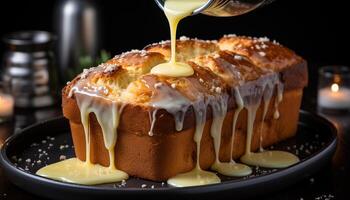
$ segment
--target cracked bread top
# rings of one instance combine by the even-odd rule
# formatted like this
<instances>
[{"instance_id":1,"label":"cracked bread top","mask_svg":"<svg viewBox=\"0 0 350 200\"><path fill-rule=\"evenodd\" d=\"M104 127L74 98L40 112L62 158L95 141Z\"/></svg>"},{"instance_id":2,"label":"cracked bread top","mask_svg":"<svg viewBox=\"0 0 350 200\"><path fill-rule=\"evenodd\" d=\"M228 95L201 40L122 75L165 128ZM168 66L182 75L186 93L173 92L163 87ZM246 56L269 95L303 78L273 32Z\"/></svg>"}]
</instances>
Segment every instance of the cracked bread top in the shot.
<instances>
[{"instance_id":1,"label":"cracked bread top","mask_svg":"<svg viewBox=\"0 0 350 200\"><path fill-rule=\"evenodd\" d=\"M182 37L177 42L177 60L180 62L186 62L193 67L195 73L191 76L174 78L175 77L167 77L150 74L150 70L159 63L167 62L170 58L170 42L167 41L149 45L142 50L133 50L116 56L110 60L94 68L86 69L65 87L62 92L64 106L68 102L74 100L74 94L72 94L72 88L77 87L81 90L118 102L146 107L148 108L155 100L160 98L165 86L167 91L171 91L172 98L176 98L180 95L193 102L200 98L212 96L219 96L225 93L231 94L232 88L238 87L265 77L272 73L278 73L285 89L303 88L307 83L307 71L306 62L292 51L275 42L265 38L256 38L231 35L227 35L217 41L207 41Z\"/></svg>"}]
</instances>

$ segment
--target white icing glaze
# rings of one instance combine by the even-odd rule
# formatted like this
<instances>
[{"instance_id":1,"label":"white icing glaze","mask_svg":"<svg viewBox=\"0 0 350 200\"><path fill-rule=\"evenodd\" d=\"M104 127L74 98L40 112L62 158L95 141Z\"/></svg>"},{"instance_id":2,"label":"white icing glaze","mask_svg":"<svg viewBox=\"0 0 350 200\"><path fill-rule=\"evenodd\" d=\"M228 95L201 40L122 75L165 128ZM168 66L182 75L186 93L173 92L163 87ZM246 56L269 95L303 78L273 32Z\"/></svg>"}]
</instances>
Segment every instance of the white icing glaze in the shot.
<instances>
[{"instance_id":1,"label":"white icing glaze","mask_svg":"<svg viewBox=\"0 0 350 200\"><path fill-rule=\"evenodd\" d=\"M41 176L60 181L79 184L87 185L91 185L117 182L128 179L128 175L124 172L113 168L107 167L102 166L98 164L88 164L76 158L69 158L71 159L64 160L44 167L38 170L36 174Z\"/></svg>"},{"instance_id":2,"label":"white icing glaze","mask_svg":"<svg viewBox=\"0 0 350 200\"><path fill-rule=\"evenodd\" d=\"M157 83L152 85L155 90L155 92L149 104L151 106L156 110L152 111L152 116L150 115L151 124L151 128L150 133L152 132L152 136L153 134L153 128L155 123L156 117L155 117L157 110L162 109L164 109L169 113L173 115L175 124L175 127L177 131L181 131L183 128L183 124L186 113L188 109L191 105L191 102L174 88L164 83Z\"/></svg>"},{"instance_id":3,"label":"white icing glaze","mask_svg":"<svg viewBox=\"0 0 350 200\"><path fill-rule=\"evenodd\" d=\"M219 162L214 163L213 169L216 170L220 173L227 176L234 176L238 177L242 176L246 176L252 173L252 171L250 167L246 165L238 163L236 163L233 159L234 139L235 135L236 125L239 114L243 108L244 107L244 103L240 95L238 87L235 87L233 91L235 97L235 101L237 105L237 107L234 113L232 125L232 135L230 149L230 162L227 162L223 163L219 161Z\"/></svg>"},{"instance_id":4,"label":"white icing glaze","mask_svg":"<svg viewBox=\"0 0 350 200\"><path fill-rule=\"evenodd\" d=\"M232 126L232 134L231 143L230 158L232 162L233 160L233 154L235 133L237 120L239 115L241 111L244 107L244 103L239 91L238 87L235 87L234 90L235 100L237 107L234 114Z\"/></svg>"},{"instance_id":5,"label":"white icing glaze","mask_svg":"<svg viewBox=\"0 0 350 200\"><path fill-rule=\"evenodd\" d=\"M244 107L248 110L246 153L240 160L247 164L275 168L286 167L298 162L298 158L291 153L279 151L263 151L262 146L262 137L263 127L261 127L260 134L260 145L262 153L251 153L251 143L256 113L263 99L264 107L262 121L263 122L268 111L268 106L273 94L275 86L277 84L277 97L275 103L275 113L278 113L278 104L282 101L283 93L283 86L279 81L277 73L272 73L252 83L247 83L243 86L234 88L235 100L237 104L232 123L231 156L231 161L224 163L219 160L219 154L221 143L222 126L227 113L228 96L225 92L217 96L210 96L205 99L199 91L195 91L199 97L194 103L189 100L176 90L176 87L171 87L164 83L152 83L155 92L149 105L155 109L149 113L151 125L149 135L153 136L153 130L156 120L156 115L159 109L163 109L174 116L175 127L177 131L182 131L184 120L186 113L190 106L193 107L196 120L194 138L197 154L196 165L192 171L178 175L169 179L168 183L172 185L181 187L217 183L221 181L215 173L202 170L200 166L200 144L207 116L206 117L208 104L212 109L212 115L211 135L214 141L215 161L211 168L222 174L229 176L245 176L250 174L251 170L247 165L236 163L232 158L235 128L240 111ZM69 96L75 95L81 114L81 121L84 128L86 143L86 158L85 165L93 171L97 170L106 174L115 173L111 176L95 175L88 174L93 177L90 179L82 178L87 174L78 174L76 178L70 172L57 170L58 174L51 172L59 167L63 169L72 170L73 165L80 170L82 162L77 159L72 159L58 163L38 171L38 174L55 179L60 180L85 184L93 184L111 181L119 181L127 178L127 174L115 168L115 160L114 149L117 139L117 129L120 115L124 106L116 103L101 96L101 89L88 85L81 88L79 83L71 89ZM90 141L89 114L94 113L98 122L102 129L105 147L109 152L110 164L109 168L104 168L103 166L91 164L90 155ZM112 106L106 106L98 102L107 100Z\"/></svg>"},{"instance_id":6,"label":"white icing glaze","mask_svg":"<svg viewBox=\"0 0 350 200\"><path fill-rule=\"evenodd\" d=\"M250 174L253 172L249 166L243 164L237 163L232 159L233 144L234 140L234 135L236 123L239 113L243 107L243 102L239 92L238 88L235 88L235 97L237 105L237 108L234 115L233 122L233 127L232 132L230 162L221 162L219 158L219 153L221 145L222 127L227 111L228 96L226 94L220 97L212 99L210 103L213 113L213 119L211 127L211 135L213 139L214 144L215 156L215 161L211 167L211 169L215 170L224 175L231 176L245 176Z\"/></svg>"},{"instance_id":7,"label":"white icing glaze","mask_svg":"<svg viewBox=\"0 0 350 200\"><path fill-rule=\"evenodd\" d=\"M80 91L78 87L74 87L71 91L73 91L80 111L81 118L81 122L84 128L86 152L85 157L85 162L81 161L77 158L73 158L49 165L37 171L38 175L57 180L74 183L89 185L113 182L116 182L128 179L128 174L120 170L116 169L115 162L115 147L117 139L117 129L119 124L120 116L125 105L119 105L115 102L107 99L101 96L84 91ZM102 130L104 143L105 147L108 151L109 155L109 167L105 167L97 164L92 164L90 156L91 152L90 147L91 143L89 113L94 113L99 124ZM107 106L100 101L111 103L111 105Z\"/></svg>"},{"instance_id":8,"label":"white icing glaze","mask_svg":"<svg viewBox=\"0 0 350 200\"><path fill-rule=\"evenodd\" d=\"M219 154L220 147L221 143L221 139L222 127L227 111L227 105L228 97L227 93L217 97L210 100L209 104L211 107L213 116L211 128L211 135L213 139L215 154L215 161L213 165L212 166L213 169L217 169L218 165L220 165Z\"/></svg>"},{"instance_id":9,"label":"white icing glaze","mask_svg":"<svg viewBox=\"0 0 350 200\"><path fill-rule=\"evenodd\" d=\"M156 109L154 110L149 112L149 117L151 125L150 128L148 135L151 136L155 135L154 134L153 131L156 120L156 116L158 109Z\"/></svg>"},{"instance_id":10,"label":"white icing glaze","mask_svg":"<svg viewBox=\"0 0 350 200\"><path fill-rule=\"evenodd\" d=\"M269 87L274 84L280 85L281 84L278 80L278 74L273 72L267 80L266 77L258 79L256 88L254 86L254 91L251 96L246 96L242 99L245 99L245 107L248 112L247 127L246 152L241 158L241 162L251 165L264 167L271 168L284 168L299 162L299 158L289 152L279 151L264 151L256 153L251 152L251 146L253 134L254 124L256 116L257 111L261 103L262 97L264 97L264 102L271 98L269 93L265 99L264 95L271 91L268 90L273 90L274 87ZM282 94L280 86L278 90L277 101L282 99Z\"/></svg>"},{"instance_id":11,"label":"white icing glaze","mask_svg":"<svg viewBox=\"0 0 350 200\"><path fill-rule=\"evenodd\" d=\"M193 104L193 108L195 113L196 123L195 131L194 136L194 140L196 144L196 155L197 153L196 160L196 168L200 169L200 145L206 121L207 105L207 104L201 97L201 99Z\"/></svg>"},{"instance_id":12,"label":"white icing glaze","mask_svg":"<svg viewBox=\"0 0 350 200\"><path fill-rule=\"evenodd\" d=\"M259 132L260 137L259 141L260 145L259 146L259 150L262 151L264 150L262 145L263 143L263 135L264 127L264 123L268 109L270 102L271 98L265 99L264 97L264 106L263 113L262 117L261 124Z\"/></svg>"},{"instance_id":13,"label":"white icing glaze","mask_svg":"<svg viewBox=\"0 0 350 200\"><path fill-rule=\"evenodd\" d=\"M282 102L283 98L283 93L284 87L282 83L280 81L279 84L277 86L277 98L276 98L274 106L275 106L274 119L278 119L280 116L279 110L278 109L278 105Z\"/></svg>"},{"instance_id":14,"label":"white icing glaze","mask_svg":"<svg viewBox=\"0 0 350 200\"><path fill-rule=\"evenodd\" d=\"M109 100L109 101L102 97L94 95L87 94L81 91L76 91L75 96L81 115L81 121L83 125L85 134L86 142L86 159L87 163L90 163L90 139L89 116L90 113L94 113L98 122L101 127L103 135L104 143L105 147L110 153L110 161L114 160L114 155L113 151L117 140L117 129L119 122L120 115L125 105L117 105L117 103ZM107 106L100 101L108 102L112 105ZM114 167L114 163L110 162L110 167Z\"/></svg>"},{"instance_id":15,"label":"white icing glaze","mask_svg":"<svg viewBox=\"0 0 350 200\"><path fill-rule=\"evenodd\" d=\"M234 139L238 116L243 108L248 109L246 150L245 155L241 157L241 162L251 165L278 168L287 167L299 161L297 157L287 152L279 151L264 151L262 147L263 139L263 125L276 84L277 96L274 105L275 110L274 115L275 120L279 118L278 104L283 100L283 85L280 81L277 73L271 73L255 81L234 88L234 94L237 107L234 113L232 124L232 136L230 148L230 162L221 162L219 156L221 144L222 128L227 112L229 96L219 87L212 87L221 95L205 97L193 87L198 97L196 101L191 101L175 89L175 83L170 86L165 83L152 82L147 86L155 90L149 105L154 109L149 112L150 124L149 136L153 136L158 111L163 108L174 117L175 129L179 131L183 130L183 125L186 113L191 106L193 108L196 120L194 138L196 145L196 164L193 170L175 176L167 180L169 184L179 187L219 183L220 179L215 173L202 170L200 166L200 145L207 116L207 107L210 106L212 111L212 121L210 133L214 143L215 161L210 168L228 176L245 176L251 173L251 168L244 164L236 163L233 159ZM114 152L117 139L117 130L120 116L123 110L124 106L104 97L108 92L107 88L93 86L84 80L90 71L85 71L80 81L69 92L68 97L75 95L81 114L81 121L84 128L86 148L86 161L83 162L75 158L50 165L38 171L39 175L59 180L84 184L93 184L120 181L129 178L126 173L116 169ZM108 168L90 163L90 126L89 113L94 113L103 133L104 144L109 153L110 164ZM169 68L162 68L160 75L165 75L177 77L193 75L193 68L190 73L187 64L176 63L175 48L176 28L172 32L172 60L168 63L163 63ZM250 152L256 114L263 100L264 104L260 130L260 153ZM235 66L227 62L219 56L215 58L223 68L225 74L229 75L233 79L242 81L242 76ZM171 26L176 26L181 17L175 20ZM108 100L110 107L99 102ZM89 173L82 172L85 165ZM153 73L157 74L157 68L153 68ZM175 0L170 2L178 2ZM167 14L169 21L171 20Z\"/></svg>"},{"instance_id":16,"label":"white icing glaze","mask_svg":"<svg viewBox=\"0 0 350 200\"><path fill-rule=\"evenodd\" d=\"M151 73L154 74L163 76L176 77L184 77L193 75L194 71L192 67L186 63L183 63L171 61L170 62L162 63L156 66L151 69Z\"/></svg>"},{"instance_id":17,"label":"white icing glaze","mask_svg":"<svg viewBox=\"0 0 350 200\"><path fill-rule=\"evenodd\" d=\"M218 64L224 72L222 73L226 75L227 75L233 80L242 80L243 78L241 73L238 69L237 71L237 67L231 63L228 62L224 59L220 57L214 59L218 62ZM220 56L219 54L218 56Z\"/></svg>"},{"instance_id":18,"label":"white icing glaze","mask_svg":"<svg viewBox=\"0 0 350 200\"><path fill-rule=\"evenodd\" d=\"M273 95L275 88L276 84L277 86L281 84L279 80L278 76L277 74L273 76L271 80L267 81L264 87L263 102L264 104L262 117L261 124L259 132L260 137L259 142L259 150L262 151L264 150L262 145L263 143L263 133L264 123L271 99Z\"/></svg>"},{"instance_id":19,"label":"white icing glaze","mask_svg":"<svg viewBox=\"0 0 350 200\"><path fill-rule=\"evenodd\" d=\"M188 0L184 1L174 0L166 0L164 4L164 12L168 20L170 28L171 38L171 58L169 62L160 64L156 66L151 69L151 73L154 74L173 77L182 77L189 76L193 75L194 71L192 67L186 63L180 63L176 61L176 35L178 23L184 18L191 15L194 10L204 5L209 0Z\"/></svg>"},{"instance_id":20,"label":"white icing glaze","mask_svg":"<svg viewBox=\"0 0 350 200\"><path fill-rule=\"evenodd\" d=\"M223 123L226 116L227 111L228 95L224 93L224 95L214 98L210 102L211 108L212 106L213 118L211 128L211 135L213 139L214 144L215 156L215 160L211 168L212 169L217 171L222 174L229 176L245 176L251 174L251 169L247 166L242 164L236 163L231 159L231 161L227 163L220 162L219 156L220 146L221 148L222 127Z\"/></svg>"},{"instance_id":21,"label":"white icing glaze","mask_svg":"<svg viewBox=\"0 0 350 200\"><path fill-rule=\"evenodd\" d=\"M207 106L208 104L202 96L197 101L193 103L193 107L196 120L196 124L194 136L194 140L196 144L196 164L194 169L189 172L179 174L174 177L170 178L167 182L171 185L178 187L194 186L212 184L221 182L220 178L216 174L212 172L202 170L200 166L200 151L201 145L200 145L206 121Z\"/></svg>"},{"instance_id":22,"label":"white icing glaze","mask_svg":"<svg viewBox=\"0 0 350 200\"><path fill-rule=\"evenodd\" d=\"M271 150L267 151L262 151L264 152L246 154L241 158L242 162L243 162L250 165L263 167L268 168L283 168L288 167L299 162L299 158L296 156L288 152L282 151L274 151Z\"/></svg>"},{"instance_id":23,"label":"white icing glaze","mask_svg":"<svg viewBox=\"0 0 350 200\"><path fill-rule=\"evenodd\" d=\"M178 187L183 187L196 186L212 184L219 183L221 182L220 178L214 173L212 172L206 171L196 168L195 167L192 171L185 173L179 174L172 178L168 179L167 183L173 186Z\"/></svg>"}]
</instances>

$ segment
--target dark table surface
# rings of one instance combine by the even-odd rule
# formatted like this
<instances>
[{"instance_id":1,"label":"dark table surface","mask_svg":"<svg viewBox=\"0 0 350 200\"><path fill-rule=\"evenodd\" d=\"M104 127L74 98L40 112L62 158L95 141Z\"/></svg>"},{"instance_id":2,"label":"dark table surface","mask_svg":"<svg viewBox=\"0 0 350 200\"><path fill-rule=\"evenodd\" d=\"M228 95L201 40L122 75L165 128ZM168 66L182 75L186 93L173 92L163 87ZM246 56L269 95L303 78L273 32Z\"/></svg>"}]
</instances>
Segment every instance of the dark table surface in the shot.
<instances>
[{"instance_id":1,"label":"dark table surface","mask_svg":"<svg viewBox=\"0 0 350 200\"><path fill-rule=\"evenodd\" d=\"M350 115L349 113L333 115L321 113L322 114L335 124L338 130L338 144L336 152L331 162L320 170L310 177L303 180L282 190L267 194L261 197L256 197L259 199L281 199L285 200L294 199L300 200L313 199L317 200L336 199L350 199L346 197L350 192L350 185L348 181L350 177ZM10 122L0 124L0 145L10 136L20 129L39 121L61 115L60 107L53 107L36 110L16 110L14 119ZM0 166L0 199L42 199L29 193L28 193L13 185L6 177L6 176ZM316 105L316 99L312 93L305 92L303 103L303 109L313 112L317 112Z\"/></svg>"}]
</instances>

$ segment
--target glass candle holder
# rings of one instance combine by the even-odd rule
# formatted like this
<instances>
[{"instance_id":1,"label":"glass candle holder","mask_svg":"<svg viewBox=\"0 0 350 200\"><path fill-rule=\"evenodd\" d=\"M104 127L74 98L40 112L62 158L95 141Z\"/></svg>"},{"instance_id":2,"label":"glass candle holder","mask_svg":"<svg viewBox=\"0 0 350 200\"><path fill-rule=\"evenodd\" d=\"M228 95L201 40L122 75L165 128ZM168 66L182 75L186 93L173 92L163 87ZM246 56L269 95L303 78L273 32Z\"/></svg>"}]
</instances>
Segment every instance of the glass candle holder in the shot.
<instances>
[{"instance_id":1,"label":"glass candle holder","mask_svg":"<svg viewBox=\"0 0 350 200\"><path fill-rule=\"evenodd\" d=\"M318 96L318 108L322 110L329 111L350 111L350 68L346 66L326 66L319 69L319 73Z\"/></svg>"},{"instance_id":2,"label":"glass candle holder","mask_svg":"<svg viewBox=\"0 0 350 200\"><path fill-rule=\"evenodd\" d=\"M0 83L0 123L12 119L13 115L14 107L14 99L12 95L4 88L2 83Z\"/></svg>"}]
</instances>

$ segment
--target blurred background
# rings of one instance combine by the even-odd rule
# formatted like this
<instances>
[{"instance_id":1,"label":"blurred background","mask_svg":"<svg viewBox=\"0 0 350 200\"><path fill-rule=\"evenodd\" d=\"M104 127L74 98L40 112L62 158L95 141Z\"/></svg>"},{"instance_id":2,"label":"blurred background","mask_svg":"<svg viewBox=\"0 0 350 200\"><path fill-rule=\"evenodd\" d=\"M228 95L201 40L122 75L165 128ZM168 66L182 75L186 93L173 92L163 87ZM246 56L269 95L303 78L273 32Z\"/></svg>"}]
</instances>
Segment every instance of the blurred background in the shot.
<instances>
[{"instance_id":1,"label":"blurred background","mask_svg":"<svg viewBox=\"0 0 350 200\"><path fill-rule=\"evenodd\" d=\"M316 95L317 68L324 65L350 65L347 48L350 44L350 33L348 27L348 20L350 16L344 1L336 0L330 1L306 0L277 0L269 5L242 16L226 18L219 18L200 15L184 19L178 30L178 36L184 35L206 39L217 39L224 34L235 33L239 35L260 36L266 36L279 42L295 51L309 62L310 78L310 86L306 91ZM93 4L94 8L98 13L98 36L98 57L102 49L113 55L132 49L139 49L150 43L169 39L169 29L165 16L152 0L134 1L86 0L81 2ZM60 37L60 26L56 19L62 17L60 14L64 0L33 0L29 1L13 0L4 2L0 8L0 22L2 26L0 30L0 37L13 31L32 30L46 30ZM2 56L6 50L5 46L2 42L0 50ZM70 79L66 77L61 78L61 84ZM90 30L83 30L84 38ZM56 45L55 57L58 58ZM80 68L75 73L81 72ZM56 43L61 41L59 37Z\"/></svg>"},{"instance_id":2,"label":"blurred background","mask_svg":"<svg viewBox=\"0 0 350 200\"><path fill-rule=\"evenodd\" d=\"M347 58L348 52L342 49L350 44L350 36L348 28L350 16L345 1L337 0L328 1L310 0L276 0L272 4L242 16L227 18L218 18L201 15L184 19L180 26L178 35L183 35L208 39L215 39L226 33L235 33L244 35L267 36L278 41L294 50L312 63L317 62L325 64L350 64ZM152 42L169 39L168 25L164 15L152 0L121 1L117 0L96 0L101 13L102 47L115 54L131 49L140 48ZM0 22L2 26L0 30L0 35L15 31L26 30L46 30L54 33L54 15L55 7L60 0L33 0L29 1L17 0L2 2L0 9ZM0 52L4 52L3 45Z\"/></svg>"},{"instance_id":3,"label":"blurred background","mask_svg":"<svg viewBox=\"0 0 350 200\"><path fill-rule=\"evenodd\" d=\"M169 39L169 28L165 17L163 13L152 0L30 0L3 0L0 7L0 38L17 31L41 30L50 32L58 38L42 37L38 41L48 39L50 45L25 47L26 53L18 51L19 47L13 44L0 43L0 56L2 61L0 65L0 76L3 80L6 74L13 80L10 87L2 86L4 80L0 81L0 146L13 132L36 122L44 120L61 115L59 90L69 80L86 67L90 67L114 55L133 49L141 49L146 45L151 43ZM336 0L329 1L313 0L276 0L271 4L241 16L226 18L219 18L200 15L184 19L181 23L178 30L178 37L183 35L205 39L218 39L224 34L234 33L239 35L258 36L266 36L281 43L296 52L309 62L309 85L305 90L302 108L314 112L317 105L318 71L322 66L331 65L341 65L350 66L350 50L350 37L349 24L350 14L346 1ZM328 167L310 179L279 193L274 199L303 199L298 197L317 197L321 194L328 193L332 196L344 197L348 198L349 163L346 155L350 154L349 148L350 138L348 133L350 116L348 111L345 115L329 118L340 130L338 145L338 158L334 172ZM11 196L28 199L27 194L13 188L3 176L0 169L0 198L2 193ZM334 73L336 78L341 74L344 80L349 80L347 89L350 95L350 71L347 67L346 70ZM345 96L346 103L350 106L350 97ZM49 99L50 93L55 93L56 97ZM10 88L12 92L4 91L4 88ZM62 68L67 68L66 72L62 74ZM43 54L34 53L39 49ZM44 109L31 109L44 106ZM46 108L54 104L54 108ZM78 14L73 8L78 8ZM83 15L84 20L77 15ZM13 111L14 103L17 108Z\"/></svg>"},{"instance_id":4,"label":"blurred background","mask_svg":"<svg viewBox=\"0 0 350 200\"><path fill-rule=\"evenodd\" d=\"M318 62L326 64L349 64L348 52L343 49L350 44L350 32L348 28L350 16L345 1L337 0L328 1L310 0L276 0L272 4L242 16L226 18L218 18L201 15L184 19L179 28L178 35L183 35L207 39L216 39L224 34L231 33L256 36L267 36L278 41L294 50L310 62ZM121 1L117 0L97 0L101 15L101 28L103 32L101 36L102 46L113 54L117 54L124 51L137 48L142 48L147 44L163 40L169 39L168 25L165 16L152 0ZM3 2L0 8L0 22L2 26L0 30L0 35L15 31L26 30L46 30L54 33L54 14L55 6L61 0L33 0L29 1L17 0ZM4 52L3 45L0 52Z\"/></svg>"}]
</instances>

